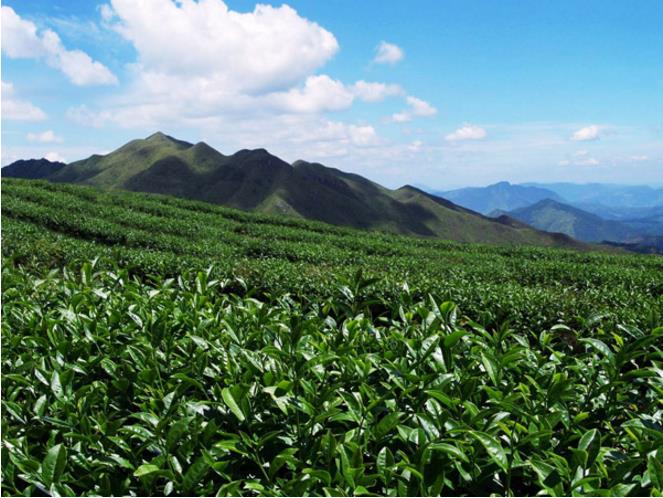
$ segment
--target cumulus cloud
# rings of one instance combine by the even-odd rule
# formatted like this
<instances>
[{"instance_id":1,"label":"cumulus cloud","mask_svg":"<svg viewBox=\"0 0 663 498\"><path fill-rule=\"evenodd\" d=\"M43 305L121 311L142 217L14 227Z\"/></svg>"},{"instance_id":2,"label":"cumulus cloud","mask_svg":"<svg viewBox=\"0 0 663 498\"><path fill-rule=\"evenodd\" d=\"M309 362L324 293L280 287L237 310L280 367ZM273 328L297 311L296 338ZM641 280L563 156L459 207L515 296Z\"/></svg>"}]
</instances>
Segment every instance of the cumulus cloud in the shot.
<instances>
[{"instance_id":1,"label":"cumulus cloud","mask_svg":"<svg viewBox=\"0 0 663 498\"><path fill-rule=\"evenodd\" d=\"M68 109L67 116L76 122L87 125L98 126L111 122L124 127L141 127L158 126L159 122L173 120L203 120L221 115L238 119L245 119L258 115L268 118L275 114L316 114L350 108L356 97L368 101L378 98L376 94L369 95L363 88L358 92L358 85L347 85L326 75L308 76L303 84L284 91L279 91L262 94L227 93L208 88L205 83L195 79L190 81L185 85L177 84L178 78L155 81L148 89L141 85L139 92L128 97L131 103L127 105L119 105L103 111L96 111L84 105ZM384 87L381 91L383 97L395 93L389 85L361 82L372 88Z\"/></svg>"},{"instance_id":2,"label":"cumulus cloud","mask_svg":"<svg viewBox=\"0 0 663 498\"><path fill-rule=\"evenodd\" d=\"M212 134L223 136L228 146L257 147L267 147L270 151L287 160L293 160L303 157L309 160L323 160L348 156L356 157L364 151L377 151L385 144L373 126L365 124L350 124L311 114L301 114L297 115L284 115L276 116L269 120L248 120L242 122L238 128L220 119L211 125Z\"/></svg>"},{"instance_id":3,"label":"cumulus cloud","mask_svg":"<svg viewBox=\"0 0 663 498\"><path fill-rule=\"evenodd\" d=\"M65 158L60 154L57 152L47 152L44 157L48 160L54 162L66 162Z\"/></svg>"},{"instance_id":4,"label":"cumulus cloud","mask_svg":"<svg viewBox=\"0 0 663 498\"><path fill-rule=\"evenodd\" d=\"M394 44L383 41L376 47L376 54L373 60L374 63L381 64L390 64L392 65L398 62L404 58L404 51L398 46Z\"/></svg>"},{"instance_id":5,"label":"cumulus cloud","mask_svg":"<svg viewBox=\"0 0 663 498\"><path fill-rule=\"evenodd\" d=\"M117 84L117 79L106 66L94 60L83 51L66 49L58 36L53 30L46 29L40 35L35 24L20 17L11 7L2 6L2 52L9 57L15 59L19 58L42 59L49 65L61 71L73 83L78 86Z\"/></svg>"},{"instance_id":6,"label":"cumulus cloud","mask_svg":"<svg viewBox=\"0 0 663 498\"><path fill-rule=\"evenodd\" d=\"M39 121L46 119L46 114L42 110L31 103L25 100L16 99L13 84L2 81L2 120Z\"/></svg>"},{"instance_id":7,"label":"cumulus cloud","mask_svg":"<svg viewBox=\"0 0 663 498\"><path fill-rule=\"evenodd\" d=\"M289 112L299 112L310 113L340 110L350 107L355 95L341 82L325 75L307 77L303 88L294 88L286 92L278 92L267 95L266 100L272 103L277 109Z\"/></svg>"},{"instance_id":8,"label":"cumulus cloud","mask_svg":"<svg viewBox=\"0 0 663 498\"><path fill-rule=\"evenodd\" d=\"M388 97L403 95L404 91L398 84L388 84L376 82L368 82L360 80L350 87L355 96L367 102L379 102Z\"/></svg>"},{"instance_id":9,"label":"cumulus cloud","mask_svg":"<svg viewBox=\"0 0 663 498\"><path fill-rule=\"evenodd\" d=\"M375 154L389 144L370 123L343 122L327 118L326 113L346 110L358 101L372 103L406 95L400 85L373 81L344 82L324 73L323 67L339 50L338 42L332 33L288 6L258 5L250 12L238 12L231 9L221 0L181 1L171 0L111 0L98 9L103 22L133 46L136 54L135 61L128 66L129 84L113 97L67 109L67 119L88 126L115 126L145 130L160 129L167 122L171 130L197 130L203 139L211 141L223 136L222 149L263 147L288 160L334 158ZM409 96L406 111L408 118L433 115L437 112L428 102Z\"/></svg>"},{"instance_id":10,"label":"cumulus cloud","mask_svg":"<svg viewBox=\"0 0 663 498\"><path fill-rule=\"evenodd\" d=\"M432 105L425 101L415 97L409 96L405 99L411 109L411 113L415 116L431 116L436 115L437 111Z\"/></svg>"},{"instance_id":11,"label":"cumulus cloud","mask_svg":"<svg viewBox=\"0 0 663 498\"><path fill-rule=\"evenodd\" d=\"M60 136L56 135L52 130L47 130L40 133L27 133L26 138L30 141L34 142L47 143L60 143L64 140Z\"/></svg>"},{"instance_id":12,"label":"cumulus cloud","mask_svg":"<svg viewBox=\"0 0 663 498\"><path fill-rule=\"evenodd\" d=\"M111 5L103 8L102 13L118 33L131 42L137 51L141 68L156 75L182 75L189 79L204 78L209 85L235 91L262 92L288 88L301 81L326 62L337 52L339 45L334 35L317 24L302 17L292 8L286 5L278 7L258 4L252 12L242 13L230 10L222 0L210 0L198 2L175 2L171 0L112 0Z\"/></svg>"},{"instance_id":13,"label":"cumulus cloud","mask_svg":"<svg viewBox=\"0 0 663 498\"><path fill-rule=\"evenodd\" d=\"M349 125L348 128L350 139L354 145L362 147L378 145L381 142L374 127L367 125L361 126L353 125Z\"/></svg>"},{"instance_id":14,"label":"cumulus cloud","mask_svg":"<svg viewBox=\"0 0 663 498\"><path fill-rule=\"evenodd\" d=\"M416 97L410 96L406 96L406 102L408 105L408 109L394 114L390 117L393 122L401 123L410 121L415 117L429 117L437 114L437 109L427 102Z\"/></svg>"},{"instance_id":15,"label":"cumulus cloud","mask_svg":"<svg viewBox=\"0 0 663 498\"><path fill-rule=\"evenodd\" d=\"M571 141L593 141L599 139L600 135L601 127L597 125L590 125L576 130L571 137Z\"/></svg>"},{"instance_id":16,"label":"cumulus cloud","mask_svg":"<svg viewBox=\"0 0 663 498\"><path fill-rule=\"evenodd\" d=\"M303 143L298 137L316 136L309 148L320 147L328 154L338 155L352 147L369 147L382 142L375 128L366 124L341 123L323 118L324 113L348 109L357 100L376 102L405 93L399 85L361 80L349 85L318 71L338 51L338 43L334 35L316 23L304 18L288 5L277 7L258 5L252 12L242 13L230 10L222 0L191 1L157 0L112 0L98 8L104 22L132 44L137 54L137 61L129 66L131 82L124 94L107 100L105 106L83 105L67 109L66 116L77 123L92 126L114 125L126 128L154 129L166 123L185 128L198 127L205 134L236 138L240 147L267 146L269 136L290 144ZM416 115L427 112L416 98L409 103ZM251 134L259 139L255 144ZM312 134L313 127L321 128Z\"/></svg>"},{"instance_id":17,"label":"cumulus cloud","mask_svg":"<svg viewBox=\"0 0 663 498\"><path fill-rule=\"evenodd\" d=\"M331 155L339 156L341 151L348 152L350 146L361 148L379 145L382 141L374 128L369 125L356 125L328 119L318 116L282 116L277 118L271 123L266 123L263 128L275 129L280 128L274 134L272 139L274 146L287 148L296 145L298 150L302 145L308 156L309 150L313 157ZM287 123L288 127L283 127L278 123ZM251 130L250 125L247 130Z\"/></svg>"},{"instance_id":18,"label":"cumulus cloud","mask_svg":"<svg viewBox=\"0 0 663 498\"><path fill-rule=\"evenodd\" d=\"M179 2L171 0L113 0L99 8L105 22L134 46L138 60L130 66L133 81L127 93L102 111L83 107L69 109L67 115L76 121L99 125L108 122L131 127L146 127L171 118L183 122L212 120L221 115L236 119L248 119L260 114L266 118L280 113L311 114L348 109L357 98L372 103L403 92L398 85L361 81L349 85L324 74L314 74L339 50L335 36L316 23L302 17L292 8L286 5L275 7L258 4L252 12L242 13L230 10L223 1Z\"/></svg>"},{"instance_id":19,"label":"cumulus cloud","mask_svg":"<svg viewBox=\"0 0 663 498\"><path fill-rule=\"evenodd\" d=\"M391 120L396 123L402 123L407 122L412 120L412 115L406 111L402 111L402 112L395 113L391 116Z\"/></svg>"},{"instance_id":20,"label":"cumulus cloud","mask_svg":"<svg viewBox=\"0 0 663 498\"><path fill-rule=\"evenodd\" d=\"M474 125L466 124L449 134L445 136L445 140L452 142L458 141L475 140L480 140L486 137L487 133L485 129Z\"/></svg>"}]
</instances>

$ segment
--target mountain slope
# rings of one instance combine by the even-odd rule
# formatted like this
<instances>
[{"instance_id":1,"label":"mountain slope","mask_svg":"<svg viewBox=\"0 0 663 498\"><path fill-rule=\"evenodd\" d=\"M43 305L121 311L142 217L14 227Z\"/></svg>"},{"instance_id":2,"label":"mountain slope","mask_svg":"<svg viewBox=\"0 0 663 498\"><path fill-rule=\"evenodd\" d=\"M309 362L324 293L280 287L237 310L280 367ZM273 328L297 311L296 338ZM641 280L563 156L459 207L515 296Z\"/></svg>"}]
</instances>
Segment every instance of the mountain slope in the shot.
<instances>
[{"instance_id":1,"label":"mountain slope","mask_svg":"<svg viewBox=\"0 0 663 498\"><path fill-rule=\"evenodd\" d=\"M393 191L358 175L348 173L316 163L298 161L291 165L263 149L245 150L226 156L204 143L193 144L181 141L160 133L156 133L145 139L132 141L109 154L102 156L96 155L70 164L45 177L49 181L77 183L106 188L165 194L215 203L247 210L312 219L334 224L398 233L436 237L465 242L483 242L505 244L532 244L550 246L583 247L580 243L568 238L535 230L530 227L491 219L435 196L409 186Z\"/></svg>"},{"instance_id":2,"label":"mountain slope","mask_svg":"<svg viewBox=\"0 0 663 498\"><path fill-rule=\"evenodd\" d=\"M547 199L530 206L511 211L508 215L541 230L564 233L576 239L591 242L611 241L616 242L627 242L638 237L637 231L625 224L618 221L605 220L593 214L553 200Z\"/></svg>"},{"instance_id":3,"label":"mountain slope","mask_svg":"<svg viewBox=\"0 0 663 498\"><path fill-rule=\"evenodd\" d=\"M550 190L543 188L510 184L509 182L500 182L484 187L472 187L443 192L435 192L433 193L467 208L486 214L498 209L508 211L528 206L545 199L563 200L556 193Z\"/></svg>"},{"instance_id":4,"label":"mountain slope","mask_svg":"<svg viewBox=\"0 0 663 498\"><path fill-rule=\"evenodd\" d=\"M593 183L585 184L563 183L552 183L548 184L538 183L528 183L523 185L551 190L563 198L567 203L579 206L584 209L582 205L604 205L614 207L624 207L629 208L663 206L663 188L657 188L649 186L636 186Z\"/></svg>"},{"instance_id":5,"label":"mountain slope","mask_svg":"<svg viewBox=\"0 0 663 498\"><path fill-rule=\"evenodd\" d=\"M583 210L597 215L606 220L614 220L623 221L641 219L656 218L663 219L663 204L655 206L645 207L625 207L601 204L581 203L572 203L573 206Z\"/></svg>"},{"instance_id":6,"label":"mountain slope","mask_svg":"<svg viewBox=\"0 0 663 498\"><path fill-rule=\"evenodd\" d=\"M663 236L663 205L647 207L630 207L608 206L600 204L595 204L575 203L574 206L597 215L606 220L615 220L627 225L644 235L653 236Z\"/></svg>"},{"instance_id":7,"label":"mountain slope","mask_svg":"<svg viewBox=\"0 0 663 498\"><path fill-rule=\"evenodd\" d=\"M54 174L66 166L64 162L56 162L43 158L41 159L19 160L5 167L0 170L2 176L29 179L42 179Z\"/></svg>"}]
</instances>

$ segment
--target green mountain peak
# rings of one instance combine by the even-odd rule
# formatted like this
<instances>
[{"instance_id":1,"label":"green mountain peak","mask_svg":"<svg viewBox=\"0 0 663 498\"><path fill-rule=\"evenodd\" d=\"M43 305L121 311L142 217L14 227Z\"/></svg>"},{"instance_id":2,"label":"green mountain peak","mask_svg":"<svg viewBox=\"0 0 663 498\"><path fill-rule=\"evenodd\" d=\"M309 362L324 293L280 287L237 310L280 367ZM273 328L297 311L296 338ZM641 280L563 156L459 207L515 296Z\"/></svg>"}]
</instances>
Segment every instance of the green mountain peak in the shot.
<instances>
[{"instance_id":1,"label":"green mountain peak","mask_svg":"<svg viewBox=\"0 0 663 498\"><path fill-rule=\"evenodd\" d=\"M409 185L396 190L390 190L359 175L300 160L291 165L263 148L241 150L227 157L204 142L193 144L175 138L158 131L143 139L134 140L104 156L94 156L66 165L51 174L47 171L42 177L55 182L79 183L98 187L164 194L205 201L243 209L281 215L288 215L340 225L399 233L442 238L465 242L478 242L508 244L530 244L581 247L570 238L558 238L522 225L514 226L491 219Z\"/></svg>"}]
</instances>

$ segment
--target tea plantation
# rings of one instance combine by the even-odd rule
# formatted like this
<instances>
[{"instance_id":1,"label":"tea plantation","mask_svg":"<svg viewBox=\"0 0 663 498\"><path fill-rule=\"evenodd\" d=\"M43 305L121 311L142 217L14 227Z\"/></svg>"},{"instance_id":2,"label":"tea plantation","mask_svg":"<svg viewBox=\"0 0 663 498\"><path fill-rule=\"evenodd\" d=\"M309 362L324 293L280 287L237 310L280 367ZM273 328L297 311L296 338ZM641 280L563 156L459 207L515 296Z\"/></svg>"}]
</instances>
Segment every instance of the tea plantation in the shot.
<instances>
[{"instance_id":1,"label":"tea plantation","mask_svg":"<svg viewBox=\"0 0 663 498\"><path fill-rule=\"evenodd\" d=\"M183 199L32 181L2 179L2 495L331 495L663 495L663 258L599 251L583 252L535 247L467 245L341 228L313 222L254 214Z\"/></svg>"}]
</instances>

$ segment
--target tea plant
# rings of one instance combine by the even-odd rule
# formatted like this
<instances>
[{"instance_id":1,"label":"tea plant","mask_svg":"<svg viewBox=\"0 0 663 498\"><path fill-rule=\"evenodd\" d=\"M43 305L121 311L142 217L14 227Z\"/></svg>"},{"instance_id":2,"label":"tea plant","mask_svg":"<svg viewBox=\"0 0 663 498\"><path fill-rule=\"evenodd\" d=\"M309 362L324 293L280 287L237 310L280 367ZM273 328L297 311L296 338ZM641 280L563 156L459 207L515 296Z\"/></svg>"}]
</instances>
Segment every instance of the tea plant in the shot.
<instances>
[{"instance_id":1,"label":"tea plant","mask_svg":"<svg viewBox=\"0 0 663 498\"><path fill-rule=\"evenodd\" d=\"M661 495L663 491L663 333L661 317L663 274L662 258L595 252L583 253L536 248L476 246L355 231L311 222L256 215L191 201L36 182L3 180L2 357L2 489L3 495L538 495Z\"/></svg>"}]
</instances>

